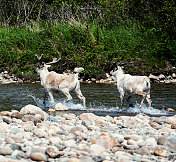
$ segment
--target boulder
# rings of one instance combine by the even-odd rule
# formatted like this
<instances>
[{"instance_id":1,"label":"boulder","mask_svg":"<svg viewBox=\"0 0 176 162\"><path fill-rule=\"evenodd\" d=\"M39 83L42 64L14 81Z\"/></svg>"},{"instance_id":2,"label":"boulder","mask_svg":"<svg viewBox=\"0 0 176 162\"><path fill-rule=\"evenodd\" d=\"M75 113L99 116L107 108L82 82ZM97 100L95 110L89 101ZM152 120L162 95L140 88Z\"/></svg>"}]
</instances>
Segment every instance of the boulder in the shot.
<instances>
[{"instance_id":1,"label":"boulder","mask_svg":"<svg viewBox=\"0 0 176 162\"><path fill-rule=\"evenodd\" d=\"M58 111L64 111L68 110L68 109L65 105L61 103L57 103L55 106L55 110Z\"/></svg>"},{"instance_id":2,"label":"boulder","mask_svg":"<svg viewBox=\"0 0 176 162\"><path fill-rule=\"evenodd\" d=\"M20 110L20 113L23 115L29 114L32 115L37 115L37 114L41 115L41 119L43 120L47 118L48 117L50 116L40 108L36 106L32 105L28 104L30 105L27 105Z\"/></svg>"}]
</instances>

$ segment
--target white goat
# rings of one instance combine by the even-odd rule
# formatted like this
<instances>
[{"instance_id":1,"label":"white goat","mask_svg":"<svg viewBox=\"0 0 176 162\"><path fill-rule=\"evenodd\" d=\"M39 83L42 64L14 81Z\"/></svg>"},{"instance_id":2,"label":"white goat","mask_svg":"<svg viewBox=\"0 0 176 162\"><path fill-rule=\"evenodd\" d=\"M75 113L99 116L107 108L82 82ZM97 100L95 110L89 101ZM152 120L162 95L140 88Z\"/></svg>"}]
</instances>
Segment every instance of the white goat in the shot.
<instances>
[{"instance_id":1,"label":"white goat","mask_svg":"<svg viewBox=\"0 0 176 162\"><path fill-rule=\"evenodd\" d=\"M125 94L129 95L129 96L127 100L128 102L129 98L130 100L131 94L141 95L143 96L142 100L140 104L140 108L141 108L143 103L146 97L146 99L150 107L152 103L152 102L150 98L150 79L146 76L133 76L128 74L124 74L124 73L121 67L119 66L118 65L118 69L112 73L116 78L117 82L117 88L120 94L121 104L121 109L123 106L124 102L124 98Z\"/></svg>"},{"instance_id":2,"label":"white goat","mask_svg":"<svg viewBox=\"0 0 176 162\"><path fill-rule=\"evenodd\" d=\"M53 71L49 72L48 69L51 65L49 64L55 63L59 61L59 59L53 59L53 61L49 63L44 63L40 65L40 68L37 68L36 71L40 76L41 81L41 85L46 89L50 97L50 100L53 104L54 100L53 95L53 91L59 91L63 92L64 95L66 95L67 99L63 101L66 102L72 99L72 97L69 92L73 90L74 90L78 97L80 99L83 101L83 105L85 108L85 98L82 94L81 90L80 89L80 83L78 79L78 73L76 74L69 74L71 75L65 74L59 74ZM37 55L37 57L40 61L41 57L39 58Z\"/></svg>"}]
</instances>

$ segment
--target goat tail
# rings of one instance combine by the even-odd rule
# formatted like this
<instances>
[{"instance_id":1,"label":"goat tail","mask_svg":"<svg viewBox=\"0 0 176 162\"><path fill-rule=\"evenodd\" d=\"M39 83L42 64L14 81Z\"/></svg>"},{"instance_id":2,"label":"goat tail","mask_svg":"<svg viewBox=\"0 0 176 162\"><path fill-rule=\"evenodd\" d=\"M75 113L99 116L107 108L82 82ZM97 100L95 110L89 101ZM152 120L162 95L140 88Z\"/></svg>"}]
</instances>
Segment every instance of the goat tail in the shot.
<instances>
[{"instance_id":1,"label":"goat tail","mask_svg":"<svg viewBox=\"0 0 176 162\"><path fill-rule=\"evenodd\" d=\"M79 73L85 69L81 67L77 68L78 67L74 68L74 73L77 73L74 75L78 78Z\"/></svg>"}]
</instances>

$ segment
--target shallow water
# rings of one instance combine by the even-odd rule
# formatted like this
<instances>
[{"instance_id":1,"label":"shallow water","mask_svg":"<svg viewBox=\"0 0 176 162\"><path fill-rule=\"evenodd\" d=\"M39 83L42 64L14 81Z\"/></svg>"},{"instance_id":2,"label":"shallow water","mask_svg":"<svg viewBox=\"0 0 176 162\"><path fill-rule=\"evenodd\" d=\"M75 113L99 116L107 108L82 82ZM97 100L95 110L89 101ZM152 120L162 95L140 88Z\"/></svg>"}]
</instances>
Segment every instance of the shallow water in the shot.
<instances>
[{"instance_id":1,"label":"shallow water","mask_svg":"<svg viewBox=\"0 0 176 162\"><path fill-rule=\"evenodd\" d=\"M141 110L139 107L139 104L142 98L141 96L134 96L130 99L130 103L132 103L135 107L129 107L129 103L125 103L123 111L119 109L120 103L119 93L116 88L116 85L112 84L87 84L81 83L81 89L83 94L86 98L86 108L83 108L80 100L76 97L74 93L70 93L73 97L73 101L66 103L66 106L72 111L91 111L115 113L121 111L121 112L136 113L140 112L148 114L167 114L165 110L168 108L172 108L176 110L176 84L161 84L153 83L151 90L151 98L153 102L152 107L148 108L148 105L145 100ZM39 106L44 109L43 101L44 97L45 90L41 86L40 84L8 84L6 85L0 85L0 110L20 109L27 104L31 104ZM57 94L54 94L55 102L56 103L61 101L66 97L61 93ZM50 103L47 97L47 106L50 107Z\"/></svg>"}]
</instances>

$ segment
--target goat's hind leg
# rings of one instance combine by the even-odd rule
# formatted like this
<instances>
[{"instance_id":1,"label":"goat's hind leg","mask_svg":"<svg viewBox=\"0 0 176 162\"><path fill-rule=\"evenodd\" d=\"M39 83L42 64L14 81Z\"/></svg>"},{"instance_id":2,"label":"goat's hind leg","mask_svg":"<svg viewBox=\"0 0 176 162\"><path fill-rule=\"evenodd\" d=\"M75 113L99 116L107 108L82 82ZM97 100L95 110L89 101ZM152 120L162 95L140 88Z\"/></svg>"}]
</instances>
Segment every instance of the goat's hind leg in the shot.
<instances>
[{"instance_id":1,"label":"goat's hind leg","mask_svg":"<svg viewBox=\"0 0 176 162\"><path fill-rule=\"evenodd\" d=\"M86 103L84 102L86 102L85 99L85 98L82 94L81 90L79 89L75 89L75 92L80 100L82 100L83 104L83 107L86 107Z\"/></svg>"},{"instance_id":2,"label":"goat's hind leg","mask_svg":"<svg viewBox=\"0 0 176 162\"><path fill-rule=\"evenodd\" d=\"M147 94L146 99L148 103L149 107L153 106L152 105L152 101L150 97L150 94Z\"/></svg>"}]
</instances>

